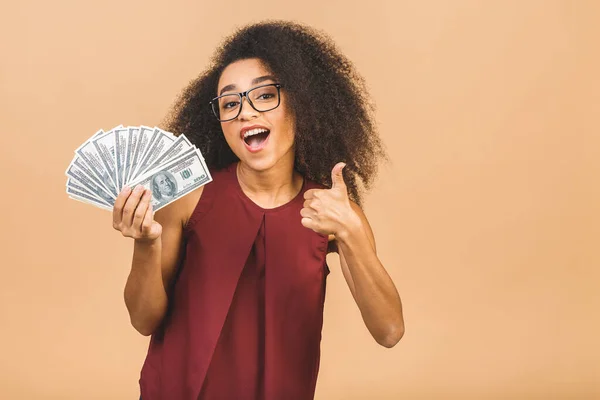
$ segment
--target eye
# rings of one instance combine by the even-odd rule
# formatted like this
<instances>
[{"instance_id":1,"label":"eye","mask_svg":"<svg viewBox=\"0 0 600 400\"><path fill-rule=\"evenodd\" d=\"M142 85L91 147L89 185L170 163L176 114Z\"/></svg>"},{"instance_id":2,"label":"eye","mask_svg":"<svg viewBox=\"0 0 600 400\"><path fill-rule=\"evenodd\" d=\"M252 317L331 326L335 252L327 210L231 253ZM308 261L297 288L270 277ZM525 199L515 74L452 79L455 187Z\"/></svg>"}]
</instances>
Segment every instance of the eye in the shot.
<instances>
[{"instance_id":1,"label":"eye","mask_svg":"<svg viewBox=\"0 0 600 400\"><path fill-rule=\"evenodd\" d=\"M224 109L229 109L237 107L237 105L240 103L237 101L229 101L231 102L224 103L223 106Z\"/></svg>"},{"instance_id":2,"label":"eye","mask_svg":"<svg viewBox=\"0 0 600 400\"><path fill-rule=\"evenodd\" d=\"M268 93L264 93L260 95L259 94L258 99L263 100L267 100L272 98L275 97L274 94Z\"/></svg>"}]
</instances>

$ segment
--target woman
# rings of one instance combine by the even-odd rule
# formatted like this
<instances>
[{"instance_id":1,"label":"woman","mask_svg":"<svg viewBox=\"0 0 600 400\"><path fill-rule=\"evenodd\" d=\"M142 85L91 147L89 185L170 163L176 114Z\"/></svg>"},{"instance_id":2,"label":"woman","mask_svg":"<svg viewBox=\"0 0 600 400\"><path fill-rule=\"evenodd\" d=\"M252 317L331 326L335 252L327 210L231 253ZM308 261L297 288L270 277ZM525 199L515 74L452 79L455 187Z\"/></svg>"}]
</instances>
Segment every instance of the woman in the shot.
<instances>
[{"instance_id":1,"label":"woman","mask_svg":"<svg viewBox=\"0 0 600 400\"><path fill-rule=\"evenodd\" d=\"M378 158L384 154L372 120L365 86L349 62L324 35L295 23L269 22L244 27L227 39L217 52L209 69L188 86L174 108L168 127L171 132L184 133L202 151L214 181L153 214L149 190L125 188L114 203L113 226L125 236L135 239L132 265L124 293L132 324L142 334L152 336L140 381L142 399L313 399L319 365L321 333L328 251L338 253L343 274L370 333L381 346L393 347L404 333L401 301L396 288L376 255L374 236L360 205L361 186L368 189L375 176Z\"/></svg>"}]
</instances>

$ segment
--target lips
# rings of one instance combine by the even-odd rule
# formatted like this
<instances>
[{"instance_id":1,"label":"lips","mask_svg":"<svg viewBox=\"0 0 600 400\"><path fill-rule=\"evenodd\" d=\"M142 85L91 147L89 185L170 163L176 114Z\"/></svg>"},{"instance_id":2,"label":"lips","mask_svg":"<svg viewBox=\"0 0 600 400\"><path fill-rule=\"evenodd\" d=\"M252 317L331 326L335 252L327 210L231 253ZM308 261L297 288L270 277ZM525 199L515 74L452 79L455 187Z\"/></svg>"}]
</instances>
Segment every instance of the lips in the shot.
<instances>
[{"instance_id":1,"label":"lips","mask_svg":"<svg viewBox=\"0 0 600 400\"><path fill-rule=\"evenodd\" d=\"M246 148L251 152L255 152L259 151L265 147L267 143L270 134L270 130L264 126L258 125L254 125L247 127L243 128L240 132L240 136L244 143Z\"/></svg>"}]
</instances>

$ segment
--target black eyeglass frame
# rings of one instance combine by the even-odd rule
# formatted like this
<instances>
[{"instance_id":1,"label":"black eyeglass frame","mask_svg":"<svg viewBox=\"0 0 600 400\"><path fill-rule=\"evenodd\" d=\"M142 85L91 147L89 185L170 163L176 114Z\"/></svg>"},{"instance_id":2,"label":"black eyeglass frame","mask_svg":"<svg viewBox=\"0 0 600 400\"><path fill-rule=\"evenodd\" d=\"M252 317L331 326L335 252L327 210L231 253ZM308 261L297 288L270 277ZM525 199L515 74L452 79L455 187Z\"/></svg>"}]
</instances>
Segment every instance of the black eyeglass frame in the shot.
<instances>
[{"instance_id":1,"label":"black eyeglass frame","mask_svg":"<svg viewBox=\"0 0 600 400\"><path fill-rule=\"evenodd\" d=\"M271 83L254 87L244 92L224 94L216 97L209 102L212 111L216 118L221 122L227 122L236 119L240 114L242 110L243 104L243 97L245 97L247 101L253 109L259 112L267 112L277 108L281 102L281 95L280 91L284 86L278 83ZM258 110L247 95L254 90L262 88L269 86L276 86L278 95L278 100L277 105L269 109L265 110ZM218 108L218 99L227 96L231 96L236 95L239 97L240 105L238 112L235 117L227 119L220 119L215 108L215 104Z\"/></svg>"}]
</instances>

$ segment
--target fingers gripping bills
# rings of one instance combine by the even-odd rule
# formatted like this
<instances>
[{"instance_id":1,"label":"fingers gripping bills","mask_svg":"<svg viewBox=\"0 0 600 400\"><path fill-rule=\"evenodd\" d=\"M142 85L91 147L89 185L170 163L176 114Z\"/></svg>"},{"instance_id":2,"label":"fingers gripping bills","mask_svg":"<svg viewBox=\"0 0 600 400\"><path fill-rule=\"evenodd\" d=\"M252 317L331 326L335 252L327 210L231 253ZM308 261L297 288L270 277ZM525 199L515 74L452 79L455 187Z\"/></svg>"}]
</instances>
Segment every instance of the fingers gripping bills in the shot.
<instances>
[{"instance_id":1,"label":"fingers gripping bills","mask_svg":"<svg viewBox=\"0 0 600 400\"><path fill-rule=\"evenodd\" d=\"M112 211L115 200L125 185L133 188L140 185L152 192L151 202L154 212L213 180L201 153L183 134L178 136L155 127L133 126L124 127L120 125L106 132L101 129L76 149L75 156L65 172L67 177L66 192L70 198L107 210Z\"/></svg>"}]
</instances>

